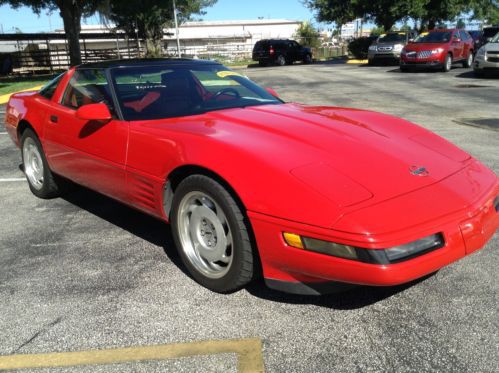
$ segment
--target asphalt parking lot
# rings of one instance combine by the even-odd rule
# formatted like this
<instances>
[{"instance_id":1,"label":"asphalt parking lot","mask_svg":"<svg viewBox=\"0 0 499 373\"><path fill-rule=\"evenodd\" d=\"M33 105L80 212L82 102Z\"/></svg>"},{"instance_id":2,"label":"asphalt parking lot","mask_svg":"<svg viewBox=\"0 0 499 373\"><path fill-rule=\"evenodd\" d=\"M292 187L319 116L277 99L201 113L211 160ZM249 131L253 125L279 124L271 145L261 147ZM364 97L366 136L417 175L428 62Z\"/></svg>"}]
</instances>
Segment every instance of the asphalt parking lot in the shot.
<instances>
[{"instance_id":1,"label":"asphalt parking lot","mask_svg":"<svg viewBox=\"0 0 499 373\"><path fill-rule=\"evenodd\" d=\"M47 201L38 199L31 194L19 168L20 154L6 134L0 119L0 357L10 355L81 351L202 341L258 338L262 344L250 359L255 359L261 353L266 371L271 372L457 372L499 372L499 234L482 250L417 283L391 288L357 288L347 293L320 297L295 296L268 290L260 282L231 295L219 295L204 289L187 276L175 252L167 225L88 190L76 188L66 197ZM474 79L470 69L456 68L449 73L400 73L395 65L374 67L338 64L315 64L240 70L261 85L274 88L285 100L324 105L347 106L386 112L415 122L437 133L465 149L499 174L499 131L459 124L462 120L499 118L499 79ZM139 362L122 359L108 360L114 364L64 368L26 369L35 372L154 372L177 371L216 372L237 371L242 352L208 349L182 357ZM0 105L0 117L6 108Z\"/></svg>"}]
</instances>

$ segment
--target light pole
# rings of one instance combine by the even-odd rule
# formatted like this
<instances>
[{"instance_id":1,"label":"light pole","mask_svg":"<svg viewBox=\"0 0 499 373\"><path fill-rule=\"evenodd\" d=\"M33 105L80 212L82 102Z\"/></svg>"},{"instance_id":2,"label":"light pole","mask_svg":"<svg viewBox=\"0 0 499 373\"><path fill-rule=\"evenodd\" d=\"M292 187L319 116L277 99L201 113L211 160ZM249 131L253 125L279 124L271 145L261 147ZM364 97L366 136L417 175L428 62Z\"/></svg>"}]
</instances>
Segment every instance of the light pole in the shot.
<instances>
[{"instance_id":1,"label":"light pole","mask_svg":"<svg viewBox=\"0 0 499 373\"><path fill-rule=\"evenodd\" d=\"M175 0L173 0L174 22L175 21L176 34L177 50L178 58L181 58L180 44L179 37L179 30L177 16L177 12Z\"/></svg>"}]
</instances>

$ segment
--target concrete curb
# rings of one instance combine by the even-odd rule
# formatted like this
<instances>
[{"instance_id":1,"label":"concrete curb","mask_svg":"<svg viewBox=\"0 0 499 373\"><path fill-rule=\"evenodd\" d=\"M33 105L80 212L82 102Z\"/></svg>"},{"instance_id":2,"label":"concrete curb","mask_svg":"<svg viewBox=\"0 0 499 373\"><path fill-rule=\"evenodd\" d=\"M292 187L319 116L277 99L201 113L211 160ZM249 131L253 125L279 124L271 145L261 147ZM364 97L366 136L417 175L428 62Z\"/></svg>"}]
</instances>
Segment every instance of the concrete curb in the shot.
<instances>
[{"instance_id":1,"label":"concrete curb","mask_svg":"<svg viewBox=\"0 0 499 373\"><path fill-rule=\"evenodd\" d=\"M0 95L0 104L4 104L7 103L11 96L12 95L19 92L34 91L39 90L44 85L41 85L26 89L20 91L2 95Z\"/></svg>"}]
</instances>

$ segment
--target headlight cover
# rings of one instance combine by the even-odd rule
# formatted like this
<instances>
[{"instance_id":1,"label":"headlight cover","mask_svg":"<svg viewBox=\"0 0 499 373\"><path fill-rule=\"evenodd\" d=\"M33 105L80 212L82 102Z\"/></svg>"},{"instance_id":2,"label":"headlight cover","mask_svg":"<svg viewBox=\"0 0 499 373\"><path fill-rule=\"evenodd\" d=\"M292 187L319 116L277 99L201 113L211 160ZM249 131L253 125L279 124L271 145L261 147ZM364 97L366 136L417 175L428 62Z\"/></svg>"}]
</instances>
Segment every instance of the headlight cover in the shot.
<instances>
[{"instance_id":1,"label":"headlight cover","mask_svg":"<svg viewBox=\"0 0 499 373\"><path fill-rule=\"evenodd\" d=\"M302 236L292 233L284 232L283 235L284 240L289 246L300 249L350 260L354 260L366 263L383 265L396 263L411 259L442 247L446 244L441 233L434 234L409 243L386 249L366 249Z\"/></svg>"},{"instance_id":2,"label":"headlight cover","mask_svg":"<svg viewBox=\"0 0 499 373\"><path fill-rule=\"evenodd\" d=\"M370 51L377 51L377 46L375 45L370 45L369 48Z\"/></svg>"},{"instance_id":3,"label":"headlight cover","mask_svg":"<svg viewBox=\"0 0 499 373\"><path fill-rule=\"evenodd\" d=\"M439 54L443 52L445 50L442 48L438 48L431 50L431 53L434 54Z\"/></svg>"},{"instance_id":4,"label":"headlight cover","mask_svg":"<svg viewBox=\"0 0 499 373\"><path fill-rule=\"evenodd\" d=\"M401 50L405 47L403 45L399 44L398 44L394 46L393 50L396 52L403 51Z\"/></svg>"},{"instance_id":5,"label":"headlight cover","mask_svg":"<svg viewBox=\"0 0 499 373\"><path fill-rule=\"evenodd\" d=\"M477 55L477 56L481 57L485 56L485 49L486 48L482 47L478 50Z\"/></svg>"}]
</instances>

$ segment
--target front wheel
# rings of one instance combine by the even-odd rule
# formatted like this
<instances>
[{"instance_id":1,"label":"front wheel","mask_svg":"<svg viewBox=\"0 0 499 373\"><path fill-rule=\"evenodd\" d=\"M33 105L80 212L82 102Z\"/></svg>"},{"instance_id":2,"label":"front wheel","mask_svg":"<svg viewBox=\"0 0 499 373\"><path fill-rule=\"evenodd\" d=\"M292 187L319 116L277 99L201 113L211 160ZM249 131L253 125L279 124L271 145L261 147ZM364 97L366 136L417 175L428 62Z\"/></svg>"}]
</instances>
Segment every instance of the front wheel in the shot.
<instances>
[{"instance_id":1,"label":"front wheel","mask_svg":"<svg viewBox=\"0 0 499 373\"><path fill-rule=\"evenodd\" d=\"M171 221L174 240L182 260L191 275L198 283L215 292L226 293L235 291L243 287L252 280L254 272L254 251L251 243L248 223L241 209L232 196L220 183L204 175L194 175L186 178L178 186L175 191L172 209Z\"/></svg>"},{"instance_id":2,"label":"front wheel","mask_svg":"<svg viewBox=\"0 0 499 373\"><path fill-rule=\"evenodd\" d=\"M310 54L306 54L304 57L303 62L305 64L311 64L312 62L312 56Z\"/></svg>"},{"instance_id":3,"label":"front wheel","mask_svg":"<svg viewBox=\"0 0 499 373\"><path fill-rule=\"evenodd\" d=\"M466 60L464 61L463 62L463 67L466 68L470 68L472 66L473 62L473 53L474 52L470 51L468 56Z\"/></svg>"},{"instance_id":4,"label":"front wheel","mask_svg":"<svg viewBox=\"0 0 499 373\"><path fill-rule=\"evenodd\" d=\"M33 194L40 198L44 198L45 199L57 197L59 194L59 189L54 176L50 170L44 154L42 146L37 136L34 131L30 129L26 129L21 138L21 142L22 156L24 172L28 181L29 187Z\"/></svg>"},{"instance_id":5,"label":"front wheel","mask_svg":"<svg viewBox=\"0 0 499 373\"><path fill-rule=\"evenodd\" d=\"M449 54L447 54L444 61L443 70L445 72L449 72L451 70L452 66L452 56Z\"/></svg>"}]
</instances>

